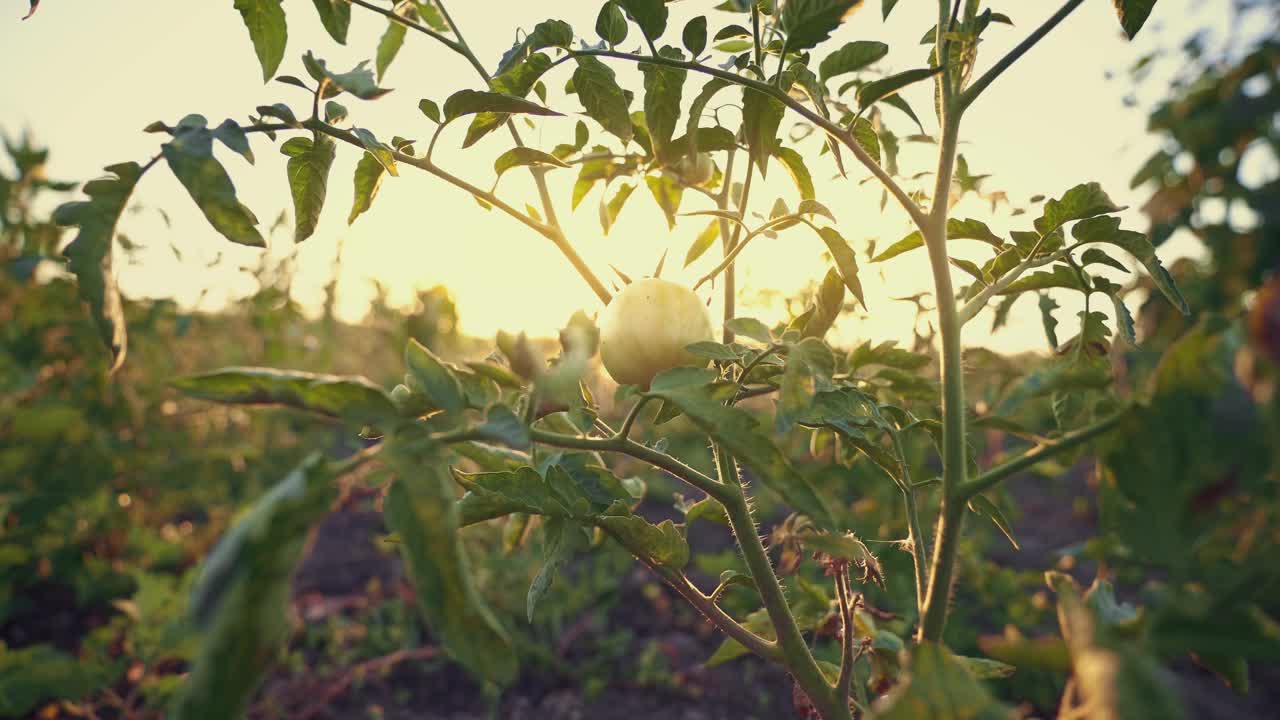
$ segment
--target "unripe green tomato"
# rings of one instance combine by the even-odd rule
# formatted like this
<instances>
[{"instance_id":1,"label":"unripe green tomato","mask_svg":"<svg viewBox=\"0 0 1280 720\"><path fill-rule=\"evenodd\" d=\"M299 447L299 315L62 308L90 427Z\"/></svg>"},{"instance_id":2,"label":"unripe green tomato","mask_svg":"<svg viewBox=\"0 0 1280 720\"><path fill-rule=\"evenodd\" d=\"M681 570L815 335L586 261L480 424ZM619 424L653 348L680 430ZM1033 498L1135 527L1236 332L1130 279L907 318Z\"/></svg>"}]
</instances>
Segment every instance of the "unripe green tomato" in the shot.
<instances>
[{"instance_id":1,"label":"unripe green tomato","mask_svg":"<svg viewBox=\"0 0 1280 720\"><path fill-rule=\"evenodd\" d=\"M710 154L705 152L698 152L694 158L686 156L680 160L678 166L681 178L686 185L695 186L700 186L711 180L714 174L714 164Z\"/></svg>"},{"instance_id":2,"label":"unripe green tomato","mask_svg":"<svg viewBox=\"0 0 1280 720\"><path fill-rule=\"evenodd\" d=\"M647 389L654 376L663 371L682 365L705 366L707 361L685 350L686 346L696 342L712 340L712 326L707 307L692 290L673 282L656 278L647 278L631 283L612 299L601 316L601 359L609 375L620 385L634 384Z\"/></svg>"}]
</instances>

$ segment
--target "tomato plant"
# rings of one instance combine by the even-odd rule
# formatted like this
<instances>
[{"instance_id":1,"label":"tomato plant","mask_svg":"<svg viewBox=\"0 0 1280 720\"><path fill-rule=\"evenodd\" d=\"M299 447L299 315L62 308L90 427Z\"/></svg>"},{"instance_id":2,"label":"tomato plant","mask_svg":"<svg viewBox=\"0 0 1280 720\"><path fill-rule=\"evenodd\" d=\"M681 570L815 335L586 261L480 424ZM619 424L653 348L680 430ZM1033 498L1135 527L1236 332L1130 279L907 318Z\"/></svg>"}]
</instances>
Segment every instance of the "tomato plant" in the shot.
<instances>
[{"instance_id":1,"label":"tomato plant","mask_svg":"<svg viewBox=\"0 0 1280 720\"><path fill-rule=\"evenodd\" d=\"M697 16L676 33L663 0L611 0L602 4L593 33L550 19L526 31L490 73L440 0L315 0L315 9L333 41L344 43L354 14L388 24L374 61L340 73L312 50L301 57L302 75L282 75L288 23L281 0L236 0L264 75L302 92L304 103L259 105L246 124L191 115L147 128L165 139L153 159L114 165L54 218L79 232L65 253L116 368L125 361L127 331L109 263L117 222L142 178L163 163L228 241L260 248L266 240L214 150L252 157L250 136L279 142L287 164L298 243L315 233L337 149L360 152L349 223L371 210L381 185L412 169L428 173L552 243L601 301L601 329L577 315L562 334L559 356L549 359L526 338L500 337L491 356L459 366L413 340L404 348L405 381L390 391L362 377L232 366L178 379L175 387L194 397L230 404L287 406L330 418L370 445L339 462L313 454L260 499L207 559L190 603L201 649L172 713L179 718L238 717L285 640L288 582L310 532L336 497L335 480L359 468L378 467L384 512L416 590L418 608L452 659L486 682L509 686L520 671L509 630L477 591L461 529L500 518L537 516L547 556L525 597L531 617L562 566L602 537L625 548L725 634L717 662L749 653L782 665L794 680L796 712L809 718L995 717L1004 709L980 681L1036 665L1072 669L1063 715L1172 718L1181 712L1159 678L1158 660L1190 653L1233 679L1247 659L1280 656L1275 623L1261 604L1275 573L1265 565L1275 519L1262 515L1228 561L1218 552L1231 508L1216 501L1238 488L1265 495L1274 477L1261 419L1218 402L1236 389L1230 361L1243 339L1239 314L1204 314L1137 385L1116 382L1117 349L1139 341L1122 286L1107 272L1135 261L1153 294L1185 315L1193 311L1146 234L1121 227L1121 210L1097 183L1084 182L1045 202L1024 229L997 235L983 219L951 216L954 201L983 189L959 147L964 116L985 92L1083 3L1068 0L1007 54L986 64L981 39L1011 19L976 0L941 0L927 15L927 61L905 72L881 73L885 44L862 39L831 48L831 33L857 17L858 0L726 0L711 17ZM955 656L946 646L962 536L971 512L1009 531L997 497L1001 484L1023 471L1079 457L1088 448L1098 454L1106 537L1088 552L1100 559L1133 558L1159 570L1138 606L1120 601L1106 576L1084 589L1069 575L1049 573L1063 635L1046 643L992 643L985 658ZM871 179L916 229L865 260L878 264L923 249L931 265L937 357L886 343L838 350L824 340L839 314L864 300L858 257L835 210L816 197L811 164L846 178ZM695 215L710 223L688 252L691 263L720 241L720 258L690 290L656 278L636 280L615 295L576 250L560 222L546 175L577 166L574 206L598 185L617 188L599 207L605 231L642 180L668 221ZM361 105L388 95L378 80L411 34L464 57L477 72L477 86L417 104L432 129L426 144L358 125ZM801 233L831 265L805 309L777 327L736 315L735 264L758 237ZM967 398L963 330L991 308L998 326L1013 304L1037 293L1053 357L995 389L989 402ZM894 493L906 523L905 539L855 533L851 503L793 458L795 436L841 471L866 473ZM495 175L525 167L537 192L535 208L440 166L432 151L464 125L463 146L502 130L514 145L494 160ZM701 518L730 528L746 568L705 589L690 580L687 525ZM682 505L683 522L652 522L637 512L645 483L618 473L620 457L680 480L695 499ZM912 597L894 611L911 620L895 632L882 625L866 600L887 583L877 540L908 557ZM570 108L549 107L547 84L564 81L585 115L569 141L544 150L526 143L520 128L554 125ZM598 347L627 411L615 429L583 382ZM753 505L759 495L778 499L792 513L771 535L787 562L773 560L760 535ZM973 428L996 428L1026 445L982 467L970 446ZM712 446L711 461L677 455L659 434L678 417ZM898 168L899 130L937 148L935 167L914 176ZM781 165L794 181L797 200L773 199L766 217L751 182ZM1062 342L1050 290L1080 293L1085 307ZM1153 12L1150 0L1116 0L1121 27L1132 38ZM723 335L717 343L699 290L714 285L723 293ZM720 602L737 585L753 592L760 609L736 618ZM816 147L778 137L789 116L816 131ZM898 92L920 82L934 87L933 108L913 108ZM811 558L824 577L820 587L780 571ZM982 264L950 254L957 240L990 248ZM637 65L644 88L623 89L615 67ZM713 99L740 107L735 124L706 111Z\"/></svg>"}]
</instances>

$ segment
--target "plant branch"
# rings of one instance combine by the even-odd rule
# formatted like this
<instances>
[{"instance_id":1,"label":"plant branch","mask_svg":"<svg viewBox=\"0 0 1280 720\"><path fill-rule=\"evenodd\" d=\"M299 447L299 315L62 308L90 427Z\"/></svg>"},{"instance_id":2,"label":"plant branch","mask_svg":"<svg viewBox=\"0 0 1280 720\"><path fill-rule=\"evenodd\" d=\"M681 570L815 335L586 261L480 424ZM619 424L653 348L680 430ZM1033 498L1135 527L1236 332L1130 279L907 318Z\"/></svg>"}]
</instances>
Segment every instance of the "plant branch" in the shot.
<instances>
[{"instance_id":1,"label":"plant branch","mask_svg":"<svg viewBox=\"0 0 1280 720\"><path fill-rule=\"evenodd\" d=\"M727 489L727 497L722 500L732 530L773 627L785 664L798 684L805 692L826 720L843 720L850 718L847 703L838 702L816 663L791 610L760 537L750 509L745 490L739 478L734 459L720 445L713 446L720 487Z\"/></svg>"},{"instance_id":2,"label":"plant branch","mask_svg":"<svg viewBox=\"0 0 1280 720\"><path fill-rule=\"evenodd\" d=\"M646 395L642 395L631 408L625 417L621 426L616 434L615 439L627 439L634 424L643 408L655 396Z\"/></svg>"},{"instance_id":3,"label":"plant branch","mask_svg":"<svg viewBox=\"0 0 1280 720\"><path fill-rule=\"evenodd\" d=\"M964 92L959 96L957 104L962 110L968 107L986 88L1015 62L1025 54L1068 16L1082 4L1084 0L1068 0L1063 6L1019 44L1003 57Z\"/></svg>"},{"instance_id":4,"label":"plant branch","mask_svg":"<svg viewBox=\"0 0 1280 720\"><path fill-rule=\"evenodd\" d=\"M1037 258L1032 255L1010 270L993 283L982 290L959 310L959 321L962 326L978 315L987 305L991 297L1002 292L1028 270L1056 262L1069 253L1069 249L1065 249L1053 254Z\"/></svg>"},{"instance_id":5,"label":"plant branch","mask_svg":"<svg viewBox=\"0 0 1280 720\"><path fill-rule=\"evenodd\" d=\"M711 280L720 273L731 269L736 258L745 248L749 241L773 229L786 224L802 222L809 224L804 218L793 214L773 218L750 232L739 242L735 238L732 247L719 264L696 281L693 287L695 291L702 285Z\"/></svg>"},{"instance_id":6,"label":"plant branch","mask_svg":"<svg viewBox=\"0 0 1280 720\"><path fill-rule=\"evenodd\" d=\"M842 625L840 672L835 686L837 699L843 699L847 704L853 678L856 659L855 651L856 633L851 592L849 585L847 568L841 568L836 577L836 585Z\"/></svg>"},{"instance_id":7,"label":"plant branch","mask_svg":"<svg viewBox=\"0 0 1280 720\"><path fill-rule=\"evenodd\" d=\"M455 52L462 53L462 47L459 43L429 27L408 19L396 13L377 6L363 0L345 0L350 4L358 6L384 16L391 21L429 36L445 45Z\"/></svg>"},{"instance_id":8,"label":"plant branch","mask_svg":"<svg viewBox=\"0 0 1280 720\"><path fill-rule=\"evenodd\" d=\"M753 89L777 100L845 145L851 152L877 179L889 191L922 231L927 222L926 216L905 191L861 146L853 137L849 131L807 107L784 91L766 82L754 80L726 71L692 62L663 57L651 57L610 50L570 50L568 57L581 56L608 57L636 62L642 62L684 69L719 78L734 84Z\"/></svg>"},{"instance_id":9,"label":"plant branch","mask_svg":"<svg viewBox=\"0 0 1280 720\"><path fill-rule=\"evenodd\" d=\"M665 471L723 503L731 497L731 492L723 484L691 467L674 457L628 439L619 437L595 438L555 433L533 427L530 431L533 441L556 447L591 451L616 453L629 456Z\"/></svg>"},{"instance_id":10,"label":"plant branch","mask_svg":"<svg viewBox=\"0 0 1280 720\"><path fill-rule=\"evenodd\" d=\"M761 658L775 662L781 662L783 657L778 644L760 637L743 626L722 610L716 603L713 596L707 596L691 583L685 574L680 571L667 566L654 563L647 559L643 549L629 544L622 536L610 532L606 528L605 532L666 582L680 595L727 635Z\"/></svg>"},{"instance_id":11,"label":"plant branch","mask_svg":"<svg viewBox=\"0 0 1280 720\"><path fill-rule=\"evenodd\" d=\"M960 497L966 500L995 486L1007 478L1054 456L1076 447L1108 432L1120 423L1132 408L1130 405L1091 425L1063 436L1055 441L1043 443L1015 458L993 467L960 488Z\"/></svg>"},{"instance_id":12,"label":"plant branch","mask_svg":"<svg viewBox=\"0 0 1280 720\"><path fill-rule=\"evenodd\" d=\"M890 430L890 435L902 472L902 478L900 489L903 495L904 507L908 525L909 539L912 544L912 552L917 594L917 613L923 613L924 597L927 586L927 564L929 560L929 542L922 529L915 494L916 487L912 482L905 453L897 430Z\"/></svg>"}]
</instances>

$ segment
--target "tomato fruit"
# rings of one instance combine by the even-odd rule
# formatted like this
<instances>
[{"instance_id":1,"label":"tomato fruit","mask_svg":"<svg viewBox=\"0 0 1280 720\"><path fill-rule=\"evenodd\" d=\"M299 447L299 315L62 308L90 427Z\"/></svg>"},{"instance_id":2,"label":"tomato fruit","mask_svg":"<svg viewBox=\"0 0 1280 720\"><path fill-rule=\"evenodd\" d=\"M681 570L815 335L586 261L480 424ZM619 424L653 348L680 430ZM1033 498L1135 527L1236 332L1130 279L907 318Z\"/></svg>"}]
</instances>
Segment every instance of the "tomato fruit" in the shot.
<instances>
[{"instance_id":1,"label":"tomato fruit","mask_svg":"<svg viewBox=\"0 0 1280 720\"><path fill-rule=\"evenodd\" d=\"M634 384L647 389L654 376L665 370L682 365L705 366L706 360L686 351L685 346L696 342L713 340L711 322L707 307L692 290L673 282L656 278L646 278L630 284L614 297L602 315L600 348L602 361L608 374L620 385Z\"/></svg>"},{"instance_id":2,"label":"tomato fruit","mask_svg":"<svg viewBox=\"0 0 1280 720\"><path fill-rule=\"evenodd\" d=\"M698 152L694 158L684 157L678 162L678 170L683 183L690 186L701 186L710 181L714 175L715 167L710 153Z\"/></svg>"}]
</instances>

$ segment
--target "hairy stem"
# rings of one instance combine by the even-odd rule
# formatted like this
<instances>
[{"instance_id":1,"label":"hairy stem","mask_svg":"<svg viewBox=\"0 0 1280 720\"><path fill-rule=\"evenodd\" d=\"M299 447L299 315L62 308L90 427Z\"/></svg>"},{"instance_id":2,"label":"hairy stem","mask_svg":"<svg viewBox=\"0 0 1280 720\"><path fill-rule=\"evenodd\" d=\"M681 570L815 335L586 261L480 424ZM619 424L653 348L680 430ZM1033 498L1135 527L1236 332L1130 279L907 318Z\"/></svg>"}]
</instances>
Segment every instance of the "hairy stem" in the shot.
<instances>
[{"instance_id":1,"label":"hairy stem","mask_svg":"<svg viewBox=\"0 0 1280 720\"><path fill-rule=\"evenodd\" d=\"M1026 470L1043 461L1074 448L1108 432L1121 422L1127 413L1132 409L1128 406L1093 424L1067 434L1054 442L1042 444L1010 460L988 470L960 488L959 495L966 500L993 487L1016 473Z\"/></svg>"},{"instance_id":2,"label":"hairy stem","mask_svg":"<svg viewBox=\"0 0 1280 720\"><path fill-rule=\"evenodd\" d=\"M736 278L731 268L726 274L724 281L724 296L722 341L727 344L733 342L735 336L728 326L728 322L734 318L736 313ZM732 148L728 151L721 192L715 197L718 210L727 211L731 202L733 173L735 165L736 148ZM736 223L731 233L729 221L722 218L718 220L723 254L727 256L736 242L737 234L742 226ZM750 163L748 162L748 182L750 179Z\"/></svg>"},{"instance_id":3,"label":"hairy stem","mask_svg":"<svg viewBox=\"0 0 1280 720\"><path fill-rule=\"evenodd\" d=\"M722 500L733 532L775 632L785 664L797 683L820 711L824 720L844 720L850 717L846 702L841 712L840 706L815 661L791 610L753 519L745 489L741 483L733 458L719 445L714 448L720 487L728 488L727 498Z\"/></svg>"}]
</instances>

